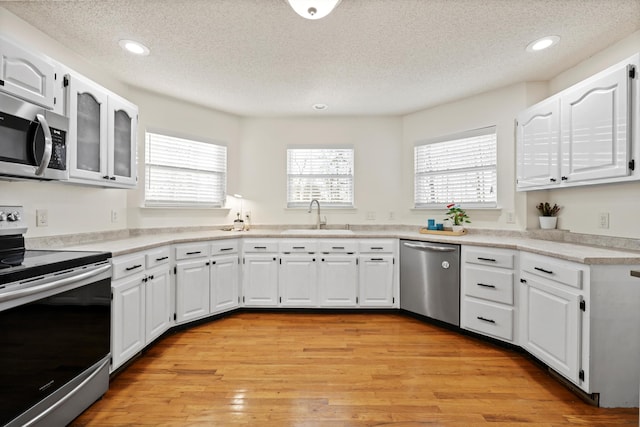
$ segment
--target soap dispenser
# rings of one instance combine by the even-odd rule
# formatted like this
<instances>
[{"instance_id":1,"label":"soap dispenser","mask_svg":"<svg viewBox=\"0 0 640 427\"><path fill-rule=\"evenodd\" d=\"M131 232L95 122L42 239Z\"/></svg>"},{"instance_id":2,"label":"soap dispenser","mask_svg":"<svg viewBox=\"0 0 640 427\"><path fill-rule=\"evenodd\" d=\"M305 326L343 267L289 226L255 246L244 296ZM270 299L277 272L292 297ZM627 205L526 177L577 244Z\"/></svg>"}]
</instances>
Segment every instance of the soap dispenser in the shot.
<instances>
[{"instance_id":1,"label":"soap dispenser","mask_svg":"<svg viewBox=\"0 0 640 427\"><path fill-rule=\"evenodd\" d=\"M244 222L240 217L240 213L238 211L237 215L237 219L235 220L234 221L234 231L243 231L244 229Z\"/></svg>"}]
</instances>

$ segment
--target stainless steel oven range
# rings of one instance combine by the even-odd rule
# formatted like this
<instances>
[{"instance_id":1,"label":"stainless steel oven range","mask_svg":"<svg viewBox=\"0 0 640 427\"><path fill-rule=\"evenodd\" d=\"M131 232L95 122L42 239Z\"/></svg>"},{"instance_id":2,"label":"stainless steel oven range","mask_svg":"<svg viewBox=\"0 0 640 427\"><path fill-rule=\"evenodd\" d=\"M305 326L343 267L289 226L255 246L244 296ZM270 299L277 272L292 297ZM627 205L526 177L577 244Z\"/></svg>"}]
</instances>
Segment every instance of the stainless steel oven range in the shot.
<instances>
[{"instance_id":1,"label":"stainless steel oven range","mask_svg":"<svg viewBox=\"0 0 640 427\"><path fill-rule=\"evenodd\" d=\"M111 292L111 278L110 253L90 252L25 250L23 235L25 231L22 207L0 205L0 426L65 426L107 391L109 379Z\"/></svg>"}]
</instances>

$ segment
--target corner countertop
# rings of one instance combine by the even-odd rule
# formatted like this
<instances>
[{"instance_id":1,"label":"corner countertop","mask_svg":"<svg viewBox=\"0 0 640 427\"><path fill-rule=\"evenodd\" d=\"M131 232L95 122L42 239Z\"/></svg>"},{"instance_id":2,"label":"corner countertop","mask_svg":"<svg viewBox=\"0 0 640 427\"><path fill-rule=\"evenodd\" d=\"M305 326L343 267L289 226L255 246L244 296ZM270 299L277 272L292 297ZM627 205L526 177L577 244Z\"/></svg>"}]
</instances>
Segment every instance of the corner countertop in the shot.
<instances>
[{"instance_id":1,"label":"corner countertop","mask_svg":"<svg viewBox=\"0 0 640 427\"><path fill-rule=\"evenodd\" d=\"M523 237L514 237L505 232L486 230L480 233L475 232L460 236L446 236L419 233L417 229L413 231L388 229L376 231L357 231L347 234L343 232L327 230L320 235L311 230L307 233L303 232L290 233L277 229L254 229L242 232L215 230L193 231L147 234L111 240L107 240L64 246L64 250L103 251L111 252L114 257L167 245L194 242L241 238L294 238L319 239L388 238L447 243L475 246L484 246L520 250L585 264L604 265L640 265L640 251L613 249ZM46 249L47 245L41 244L31 249Z\"/></svg>"}]
</instances>

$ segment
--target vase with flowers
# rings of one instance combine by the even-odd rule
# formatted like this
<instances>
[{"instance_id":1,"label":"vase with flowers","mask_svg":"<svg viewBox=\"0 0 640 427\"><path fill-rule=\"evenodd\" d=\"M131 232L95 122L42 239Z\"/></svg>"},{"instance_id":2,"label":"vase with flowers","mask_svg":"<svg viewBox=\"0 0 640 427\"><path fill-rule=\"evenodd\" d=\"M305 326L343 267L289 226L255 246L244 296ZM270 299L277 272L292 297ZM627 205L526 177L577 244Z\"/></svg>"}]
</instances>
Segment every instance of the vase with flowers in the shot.
<instances>
[{"instance_id":1,"label":"vase with flowers","mask_svg":"<svg viewBox=\"0 0 640 427\"><path fill-rule=\"evenodd\" d=\"M471 223L469 217L463 209L457 203L453 203L446 206L448 210L446 214L447 219L451 221L452 225L452 231L456 232L460 232L464 230L464 223Z\"/></svg>"},{"instance_id":2,"label":"vase with flowers","mask_svg":"<svg viewBox=\"0 0 640 427\"><path fill-rule=\"evenodd\" d=\"M540 213L539 220L541 229L555 229L557 225L557 215L560 209L560 208L556 203L552 206L547 202L543 203L539 203L536 207Z\"/></svg>"}]
</instances>

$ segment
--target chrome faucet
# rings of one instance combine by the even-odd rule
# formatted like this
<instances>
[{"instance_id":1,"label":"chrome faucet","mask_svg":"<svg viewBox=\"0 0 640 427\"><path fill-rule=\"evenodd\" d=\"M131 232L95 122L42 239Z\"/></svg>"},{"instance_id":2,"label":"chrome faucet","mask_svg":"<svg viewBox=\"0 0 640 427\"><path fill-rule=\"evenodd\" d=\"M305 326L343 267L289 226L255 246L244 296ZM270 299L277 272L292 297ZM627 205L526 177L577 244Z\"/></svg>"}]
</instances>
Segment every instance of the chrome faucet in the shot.
<instances>
[{"instance_id":1,"label":"chrome faucet","mask_svg":"<svg viewBox=\"0 0 640 427\"><path fill-rule=\"evenodd\" d=\"M324 221L321 221L320 212L320 203L318 199L313 199L310 203L308 213L311 213L313 207L314 201L317 205L317 214L316 225L316 229L320 229L322 225L326 225L326 216Z\"/></svg>"}]
</instances>

